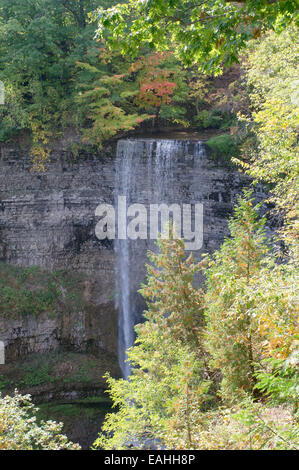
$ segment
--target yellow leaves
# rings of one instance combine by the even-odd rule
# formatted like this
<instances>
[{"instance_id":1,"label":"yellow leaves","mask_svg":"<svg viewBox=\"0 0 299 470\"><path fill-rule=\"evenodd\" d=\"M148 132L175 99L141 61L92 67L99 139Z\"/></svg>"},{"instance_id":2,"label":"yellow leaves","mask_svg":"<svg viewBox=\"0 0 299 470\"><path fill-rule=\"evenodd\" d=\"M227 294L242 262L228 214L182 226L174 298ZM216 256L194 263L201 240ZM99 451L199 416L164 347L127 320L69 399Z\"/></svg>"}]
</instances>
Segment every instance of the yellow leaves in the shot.
<instances>
[{"instance_id":1,"label":"yellow leaves","mask_svg":"<svg viewBox=\"0 0 299 470\"><path fill-rule=\"evenodd\" d=\"M286 297L279 301L283 302L285 307L284 316L281 316L280 310L276 304L271 308L271 304L266 311L259 316L259 321L258 330L261 336L265 338L262 344L265 356L281 359L285 359L290 355L295 337L299 334L298 326L299 316L292 310L291 299L286 296Z\"/></svg>"},{"instance_id":2,"label":"yellow leaves","mask_svg":"<svg viewBox=\"0 0 299 470\"><path fill-rule=\"evenodd\" d=\"M299 122L299 112L297 94L293 91L299 87L294 78L298 76L298 63L299 51L297 38L298 34L298 27L292 26L281 34L273 33L266 36L248 56L247 73L248 84L252 87L250 94L251 101L258 111L252 114L255 134L259 148L255 151L254 147L242 148L251 164L247 168L243 166L250 176L266 181L272 185L272 201L285 218L289 220L293 217L290 213L297 204L298 190L295 189L298 175L297 133ZM287 235L292 229L288 221L283 227Z\"/></svg>"},{"instance_id":3,"label":"yellow leaves","mask_svg":"<svg viewBox=\"0 0 299 470\"><path fill-rule=\"evenodd\" d=\"M32 144L30 153L31 157L32 165L31 171L42 172L47 171L45 166L50 160L50 154L51 150L48 146L51 133L46 129L44 124L40 121L36 119L34 115L31 115L30 119L30 123L32 132Z\"/></svg>"}]
</instances>

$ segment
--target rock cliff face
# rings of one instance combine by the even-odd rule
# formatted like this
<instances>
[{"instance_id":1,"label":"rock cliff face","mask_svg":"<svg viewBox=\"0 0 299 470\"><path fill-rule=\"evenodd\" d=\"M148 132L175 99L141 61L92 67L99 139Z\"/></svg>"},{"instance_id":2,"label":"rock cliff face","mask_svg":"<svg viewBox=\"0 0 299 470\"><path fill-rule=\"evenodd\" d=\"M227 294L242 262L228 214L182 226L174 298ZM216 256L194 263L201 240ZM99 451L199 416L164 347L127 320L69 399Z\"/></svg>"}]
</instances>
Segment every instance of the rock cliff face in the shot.
<instances>
[{"instance_id":1,"label":"rock cliff face","mask_svg":"<svg viewBox=\"0 0 299 470\"><path fill-rule=\"evenodd\" d=\"M99 296L104 303L111 292L106 290L113 278L113 246L99 243L94 234L95 218L94 213L96 206L102 202L113 202L114 172L114 149L110 148L102 156L90 157L74 162L63 152L52 155L52 162L45 173L41 174L32 173L28 155L7 147L2 147L0 163L0 233L1 259L8 263L25 266L38 265L47 269L56 269L64 267L92 274L102 272L102 287Z\"/></svg>"},{"instance_id":2,"label":"rock cliff face","mask_svg":"<svg viewBox=\"0 0 299 470\"><path fill-rule=\"evenodd\" d=\"M71 273L80 272L85 276L85 286L82 294L90 305L89 309L66 311L62 308L61 314L52 319L45 313L37 317L30 316L13 319L0 317L0 337L6 344L8 361L23 360L26 355L35 353L44 354L59 349L81 353L91 353L98 357L102 354L111 358L110 369L117 373L117 315L114 305L115 277L114 273L115 257L112 241L98 241L95 235L95 210L99 203L113 204L115 189L115 148L112 144L99 155L81 155L75 162L63 151L55 152L45 174L32 173L28 153L6 146L1 147L0 162L0 261L22 267L37 265L48 271L64 269ZM223 167L206 155L201 156L200 164L194 160L191 147L189 155L181 159L179 168L172 183L178 190L178 199L184 194L185 202L201 201L204 205L204 242L203 251L213 251L218 248L227 232L227 220L237 196L246 182L246 178L235 170ZM134 176L142 180L143 174Z\"/></svg>"},{"instance_id":3,"label":"rock cliff face","mask_svg":"<svg viewBox=\"0 0 299 470\"><path fill-rule=\"evenodd\" d=\"M78 272L82 275L74 287L78 290L77 295L83 298L84 304L79 307L66 305L62 297L61 307L55 315L45 312L37 316L32 314L20 315L13 318L0 312L0 340L5 341L6 365L0 367L0 374L12 375L11 366L17 362L21 363L35 354L46 355L56 350L90 355L100 363L92 373L89 380L83 381L85 389L104 388L102 374L109 369L114 375L118 375L117 349L117 313L114 306L114 252L112 243L98 241L95 235L95 207L102 202L113 203L114 171L114 148L108 148L103 154L96 157L88 156L75 162L62 152L54 154L46 173L42 174L32 173L28 153L5 146L1 148L0 171L0 262L25 267L36 265L49 272L62 270L71 275ZM33 390L37 397L47 390L69 389L71 381L66 385L54 381ZM66 298L74 294L65 291ZM71 384L76 389L76 380ZM64 287L60 285L63 297ZM67 362L72 362L68 356Z\"/></svg>"},{"instance_id":4,"label":"rock cliff face","mask_svg":"<svg viewBox=\"0 0 299 470\"><path fill-rule=\"evenodd\" d=\"M0 321L0 337L5 345L5 357L7 363L17 361L31 354L46 354L61 347L65 350L80 353L90 352L96 356L100 356L101 354L110 355L112 366L116 359L117 314L109 304L90 304L80 311L68 311L62 304L60 314L51 318L47 312L40 313L38 317L33 315L29 315L15 319L3 318Z\"/></svg>"}]
</instances>

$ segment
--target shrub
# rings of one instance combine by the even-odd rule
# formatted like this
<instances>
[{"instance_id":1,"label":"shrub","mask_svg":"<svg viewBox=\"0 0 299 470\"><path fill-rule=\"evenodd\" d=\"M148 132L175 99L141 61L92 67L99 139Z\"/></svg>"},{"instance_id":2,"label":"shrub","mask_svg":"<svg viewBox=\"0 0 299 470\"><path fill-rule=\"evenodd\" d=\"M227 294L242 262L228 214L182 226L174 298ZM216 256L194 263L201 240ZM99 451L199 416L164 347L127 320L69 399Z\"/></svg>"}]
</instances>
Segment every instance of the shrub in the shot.
<instances>
[{"instance_id":1,"label":"shrub","mask_svg":"<svg viewBox=\"0 0 299 470\"><path fill-rule=\"evenodd\" d=\"M216 136L209 139L206 144L210 150L213 157L228 160L232 157L235 157L238 153L238 146L234 138L226 133L222 135Z\"/></svg>"},{"instance_id":2,"label":"shrub","mask_svg":"<svg viewBox=\"0 0 299 470\"><path fill-rule=\"evenodd\" d=\"M0 450L79 450L80 446L69 441L65 435L61 434L63 424L52 421L43 421L38 425L36 421L36 414L38 410L31 402L31 395L21 395L15 390L15 396L10 396L0 397Z\"/></svg>"}]
</instances>

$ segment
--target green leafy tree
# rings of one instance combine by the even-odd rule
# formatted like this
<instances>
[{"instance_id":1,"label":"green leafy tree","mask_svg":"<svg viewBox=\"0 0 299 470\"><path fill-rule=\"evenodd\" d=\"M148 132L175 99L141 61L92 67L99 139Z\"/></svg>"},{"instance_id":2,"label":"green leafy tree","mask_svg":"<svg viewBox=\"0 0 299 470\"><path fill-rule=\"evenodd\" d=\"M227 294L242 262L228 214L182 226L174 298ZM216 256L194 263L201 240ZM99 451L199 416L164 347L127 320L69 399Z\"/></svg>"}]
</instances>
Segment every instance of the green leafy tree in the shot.
<instances>
[{"instance_id":1,"label":"green leafy tree","mask_svg":"<svg viewBox=\"0 0 299 470\"><path fill-rule=\"evenodd\" d=\"M10 396L0 397L0 450L80 450L80 446L69 441L65 435L61 434L63 424L52 421L41 422L39 425L36 418L37 408L32 404L30 395L21 395L16 391L14 396Z\"/></svg>"},{"instance_id":2,"label":"green leafy tree","mask_svg":"<svg viewBox=\"0 0 299 470\"><path fill-rule=\"evenodd\" d=\"M259 283L256 287L256 312L258 320L258 330L263 340L262 345L263 360L261 366L257 368L256 377L257 381L256 388L264 393L268 398L268 402L273 405L282 404L289 407L298 418L299 401L298 396L299 387L298 354L298 346L299 334L298 325L299 321L297 300L298 296L298 265L290 258L287 264L274 265L271 270L267 267L260 271Z\"/></svg>"},{"instance_id":3,"label":"green leafy tree","mask_svg":"<svg viewBox=\"0 0 299 470\"><path fill-rule=\"evenodd\" d=\"M170 122L182 124L187 127L189 123L185 116L187 110L186 105L188 98L189 87L187 83L187 71L183 68L181 63L177 60L172 52L162 53L155 52L144 54L135 61L130 68L131 72L137 73L137 82L139 87L139 91L135 101L138 106L150 112L154 113L155 119L154 124L158 126L160 118Z\"/></svg>"},{"instance_id":4,"label":"green leafy tree","mask_svg":"<svg viewBox=\"0 0 299 470\"><path fill-rule=\"evenodd\" d=\"M81 113L85 114L85 119L91 123L86 122L83 131L83 140L92 144L96 144L98 148L101 148L103 141L107 140L118 133L132 130L139 124L151 116L144 114L140 114L132 112L126 113L124 109L129 106L125 102L136 94L132 91L126 90L125 74L113 74L107 75L107 71L104 71L97 67L84 63L77 63L78 66L92 74L94 78L90 83L86 82L81 84L81 90L77 97L77 102L82 106Z\"/></svg>"},{"instance_id":5,"label":"green leafy tree","mask_svg":"<svg viewBox=\"0 0 299 470\"><path fill-rule=\"evenodd\" d=\"M249 51L246 68L247 84L249 88L249 96L254 109L251 117L247 119L247 124L255 137L254 145L246 145L243 150L242 158L236 161L244 168L246 172L256 180L263 181L270 186L271 194L270 201L275 204L275 210L283 216L286 227L285 240L288 244L293 242L298 232L298 177L299 173L298 156L299 99L298 92L298 66L299 50L297 38L299 29L293 24L280 34L272 32L254 43Z\"/></svg>"},{"instance_id":6,"label":"green leafy tree","mask_svg":"<svg viewBox=\"0 0 299 470\"><path fill-rule=\"evenodd\" d=\"M76 61L84 61L88 51L92 56L99 47L93 39L95 26L89 22L88 13L99 6L108 7L113 5L114 1L90 0L33 0L29 2L25 0L2 0L0 7L0 79L4 82L6 93L6 101L0 108L0 141L6 141L13 138L22 131L32 136L32 151L33 169L44 170L50 154L50 141L65 131L66 127L80 127L80 114L76 108L77 83L78 79Z\"/></svg>"},{"instance_id":7,"label":"green leafy tree","mask_svg":"<svg viewBox=\"0 0 299 470\"><path fill-rule=\"evenodd\" d=\"M77 137L70 143L70 149L74 152L87 143L100 147L103 141L113 136L133 129L154 114L158 114L161 119L188 125L188 121L185 117L188 97L188 87L186 81L186 72L172 54L166 54L155 64L152 58L157 56L147 49L142 49L139 57L130 58L108 51L103 42L94 40L95 23L89 21L89 13L99 7L106 8L113 6L117 1L91 0L33 0L29 3L25 0L16 0L13 4L7 0L2 0L0 7L0 80L5 83L6 97L5 104L0 106L0 141L7 141L20 136L28 138L34 170L44 171L49 160L53 140L69 131ZM148 106L148 97L155 97L156 105Z\"/></svg>"},{"instance_id":8,"label":"green leafy tree","mask_svg":"<svg viewBox=\"0 0 299 470\"><path fill-rule=\"evenodd\" d=\"M138 0L131 0L106 10L101 8L98 13L99 19L98 35L105 38L112 47L120 47L123 53L135 55L137 50L144 45L161 50L166 50L175 45L177 55L183 60L186 65L190 65L195 62L200 64L201 68L206 71L219 71L222 64L229 66L233 62L238 60L238 54L249 39L258 37L269 29L274 28L277 20L280 28L285 27L295 15L298 6L296 0L257 0L234 1L224 0L207 0L203 1L193 0L152 0L148 1Z\"/></svg>"},{"instance_id":9,"label":"green leafy tree","mask_svg":"<svg viewBox=\"0 0 299 470\"><path fill-rule=\"evenodd\" d=\"M184 116L186 112L186 101L188 97L188 86L186 80L186 73L179 62L172 54L144 53L133 63L125 58L110 51L101 44L96 53L86 55L86 62L77 62L77 67L80 71L78 77L78 93L77 100L83 120L83 139L100 147L103 141L108 139L116 134L120 135L128 130L132 130L146 120L153 119L154 126L159 124L159 118L169 122L188 125L188 121Z\"/></svg>"},{"instance_id":10,"label":"green leafy tree","mask_svg":"<svg viewBox=\"0 0 299 470\"><path fill-rule=\"evenodd\" d=\"M220 449L298 449L298 309L297 305L298 291L298 267L291 254L286 264L277 263L275 251L269 252L265 241L264 220L260 221L258 217L258 206L254 207L250 192L247 192L244 198L240 200L234 217L230 222L231 238L224 241L221 249L208 259L205 301L206 309L205 345L212 357L211 363L220 370L222 376L221 395L225 402L234 405L225 410L215 410L205 415L195 433L203 448Z\"/></svg>"}]
</instances>

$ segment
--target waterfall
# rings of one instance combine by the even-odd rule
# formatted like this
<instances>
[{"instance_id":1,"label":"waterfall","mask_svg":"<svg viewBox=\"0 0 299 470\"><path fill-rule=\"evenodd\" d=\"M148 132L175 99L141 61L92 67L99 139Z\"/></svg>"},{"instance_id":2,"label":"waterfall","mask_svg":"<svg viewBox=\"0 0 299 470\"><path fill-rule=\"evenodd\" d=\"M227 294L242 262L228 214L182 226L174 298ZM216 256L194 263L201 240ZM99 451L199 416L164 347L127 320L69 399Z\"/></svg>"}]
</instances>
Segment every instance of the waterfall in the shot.
<instances>
[{"instance_id":1,"label":"waterfall","mask_svg":"<svg viewBox=\"0 0 299 470\"><path fill-rule=\"evenodd\" d=\"M130 139L119 141L117 146L116 165L115 198L115 206L119 196L125 196L127 204L138 203L148 206L149 204L174 203L180 204L193 202L191 197L194 193L192 186L197 183L192 176L194 167L199 167L204 149L202 142L154 139ZM120 239L116 236L115 244L116 266L116 307L119 313L118 329L119 333L119 361L124 379L130 375L130 365L125 362L127 349L133 345L135 337L134 325L140 322L145 305L141 295L137 292L145 278L147 257L146 253L148 249L156 249L152 240L140 240Z\"/></svg>"}]
</instances>

